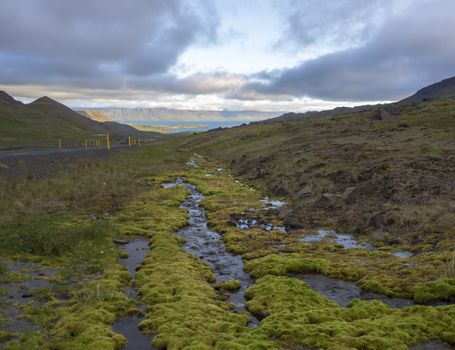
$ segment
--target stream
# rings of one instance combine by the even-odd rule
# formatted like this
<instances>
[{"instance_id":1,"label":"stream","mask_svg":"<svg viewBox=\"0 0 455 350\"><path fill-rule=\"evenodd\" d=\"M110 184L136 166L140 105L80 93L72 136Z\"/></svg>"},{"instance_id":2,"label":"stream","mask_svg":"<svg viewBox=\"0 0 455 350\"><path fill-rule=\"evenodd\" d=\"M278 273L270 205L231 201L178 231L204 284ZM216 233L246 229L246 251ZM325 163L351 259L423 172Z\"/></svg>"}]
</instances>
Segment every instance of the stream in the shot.
<instances>
[{"instance_id":1,"label":"stream","mask_svg":"<svg viewBox=\"0 0 455 350\"><path fill-rule=\"evenodd\" d=\"M181 178L177 178L175 182L163 184L163 187L168 188L176 186L181 186L187 189L191 196L183 202L182 207L188 211L189 217L189 225L176 233L179 236L185 238L186 241L183 247L186 251L194 255L208 264L217 278L216 284L228 280L239 280L241 286L239 290L231 292L228 301L233 303L237 312L248 312L245 306L246 300L244 296L245 290L251 286L254 282L250 275L243 270L243 265L242 258L238 255L233 255L226 250L222 237L219 233L212 231L208 228L208 223L205 214L205 209L200 204L204 197L197 189L194 185L184 182ZM257 326L260 322L255 316L249 313L249 326Z\"/></svg>"},{"instance_id":2,"label":"stream","mask_svg":"<svg viewBox=\"0 0 455 350\"><path fill-rule=\"evenodd\" d=\"M151 345L152 336L147 336L142 334L139 329L138 326L141 321L141 315L128 315L118 319L111 328L116 332L122 334L127 340L127 344L121 349L126 350L138 350L153 349ZM148 240L142 238L138 238L125 244L122 250L128 254L128 258L121 259L121 263L125 266L132 277L133 281L138 267L142 262L145 256L149 252ZM137 291L130 286L125 289L126 298L135 299L137 295ZM147 307L143 304L139 304L139 308L145 313Z\"/></svg>"}]
</instances>

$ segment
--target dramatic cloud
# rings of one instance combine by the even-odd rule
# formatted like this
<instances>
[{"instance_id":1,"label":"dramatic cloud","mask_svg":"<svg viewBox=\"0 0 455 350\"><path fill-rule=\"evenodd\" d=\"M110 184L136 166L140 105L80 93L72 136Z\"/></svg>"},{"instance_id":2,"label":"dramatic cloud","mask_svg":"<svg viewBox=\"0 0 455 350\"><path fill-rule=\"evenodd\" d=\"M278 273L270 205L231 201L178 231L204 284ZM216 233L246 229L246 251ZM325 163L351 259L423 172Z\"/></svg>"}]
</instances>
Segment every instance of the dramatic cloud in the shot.
<instances>
[{"instance_id":1,"label":"dramatic cloud","mask_svg":"<svg viewBox=\"0 0 455 350\"><path fill-rule=\"evenodd\" d=\"M305 0L121 0L82 0L74 1L52 0L0 0L0 87L15 95L30 98L48 94L73 105L91 103L100 105L137 104L143 105L188 106L201 109L214 108L256 108L301 110L347 104L354 101L363 103L399 99L430 83L455 75L455 0L335 0L327 1Z\"/></svg>"},{"instance_id":2,"label":"dramatic cloud","mask_svg":"<svg viewBox=\"0 0 455 350\"><path fill-rule=\"evenodd\" d=\"M194 43L215 40L218 19L210 1L160 0L121 0L113 2L109 0L85 0L71 1L49 0L0 0L0 21L2 29L0 33L0 81L5 84L38 84L49 85L56 84L86 87L111 88L133 87L147 79L151 80L152 85L175 64L180 54Z\"/></svg>"},{"instance_id":3,"label":"dramatic cloud","mask_svg":"<svg viewBox=\"0 0 455 350\"><path fill-rule=\"evenodd\" d=\"M292 48L299 51L304 50L327 51L331 52L350 47L354 47L367 41L383 23L388 16L392 16L409 6L411 0L391 0L387 1L379 0L333 0L329 1L289 0L284 3L284 11L286 15L286 29L278 43L277 47Z\"/></svg>"},{"instance_id":4,"label":"dramatic cloud","mask_svg":"<svg viewBox=\"0 0 455 350\"><path fill-rule=\"evenodd\" d=\"M245 93L249 91L266 94L282 94L294 96L307 96L329 100L359 101L370 100L391 100L403 97L428 84L455 74L455 23L453 16L455 12L455 2L450 0L437 0L433 1L416 1L400 13L385 20L372 37L362 45L324 55L288 69L262 73L258 76L262 82L252 83L242 89Z\"/></svg>"}]
</instances>

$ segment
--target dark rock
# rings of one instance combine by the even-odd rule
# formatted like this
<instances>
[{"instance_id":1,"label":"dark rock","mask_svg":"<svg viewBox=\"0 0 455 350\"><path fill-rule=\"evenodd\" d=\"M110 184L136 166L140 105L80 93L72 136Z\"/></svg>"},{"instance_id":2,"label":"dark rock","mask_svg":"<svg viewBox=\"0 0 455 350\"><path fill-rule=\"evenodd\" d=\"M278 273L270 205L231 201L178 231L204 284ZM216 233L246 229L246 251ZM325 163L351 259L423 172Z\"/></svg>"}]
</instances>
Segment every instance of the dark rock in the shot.
<instances>
[{"instance_id":1,"label":"dark rock","mask_svg":"<svg viewBox=\"0 0 455 350\"><path fill-rule=\"evenodd\" d=\"M113 239L113 243L120 245L125 245L129 243L129 241L127 240L117 239Z\"/></svg>"},{"instance_id":2,"label":"dark rock","mask_svg":"<svg viewBox=\"0 0 455 350\"><path fill-rule=\"evenodd\" d=\"M304 227L304 226L300 219L293 214L289 215L290 216L285 217L283 221L286 228L295 229L299 229Z\"/></svg>"},{"instance_id":3,"label":"dark rock","mask_svg":"<svg viewBox=\"0 0 455 350\"><path fill-rule=\"evenodd\" d=\"M386 222L384 213L378 213L370 218L369 221L368 226L373 227L380 228L378 227L383 227L385 223Z\"/></svg>"},{"instance_id":4,"label":"dark rock","mask_svg":"<svg viewBox=\"0 0 455 350\"><path fill-rule=\"evenodd\" d=\"M382 240L389 234L381 230L377 230L372 233L371 237L376 240Z\"/></svg>"},{"instance_id":5,"label":"dark rock","mask_svg":"<svg viewBox=\"0 0 455 350\"><path fill-rule=\"evenodd\" d=\"M289 193L288 189L285 186L282 182L275 182L271 184L268 189L275 195L280 196L287 196Z\"/></svg>"},{"instance_id":6,"label":"dark rock","mask_svg":"<svg viewBox=\"0 0 455 350\"><path fill-rule=\"evenodd\" d=\"M352 199L353 195L352 195L356 188L355 186L351 186L347 188L346 188L344 192L341 195L342 199L346 201L350 201Z\"/></svg>"},{"instance_id":7,"label":"dark rock","mask_svg":"<svg viewBox=\"0 0 455 350\"><path fill-rule=\"evenodd\" d=\"M381 120L385 121L390 120L393 118L393 115L386 110L382 108L379 109L372 112L372 118L376 120Z\"/></svg>"},{"instance_id":8,"label":"dark rock","mask_svg":"<svg viewBox=\"0 0 455 350\"><path fill-rule=\"evenodd\" d=\"M323 200L331 200L334 196L334 194L327 192L325 193L323 193L321 197L322 197Z\"/></svg>"},{"instance_id":9,"label":"dark rock","mask_svg":"<svg viewBox=\"0 0 455 350\"><path fill-rule=\"evenodd\" d=\"M282 220L289 216L293 215L293 213L292 209L286 208L282 209L281 209L278 214L278 218Z\"/></svg>"},{"instance_id":10,"label":"dark rock","mask_svg":"<svg viewBox=\"0 0 455 350\"><path fill-rule=\"evenodd\" d=\"M313 187L311 185L307 185L304 187L296 193L297 198L307 197L311 195L313 191Z\"/></svg>"}]
</instances>

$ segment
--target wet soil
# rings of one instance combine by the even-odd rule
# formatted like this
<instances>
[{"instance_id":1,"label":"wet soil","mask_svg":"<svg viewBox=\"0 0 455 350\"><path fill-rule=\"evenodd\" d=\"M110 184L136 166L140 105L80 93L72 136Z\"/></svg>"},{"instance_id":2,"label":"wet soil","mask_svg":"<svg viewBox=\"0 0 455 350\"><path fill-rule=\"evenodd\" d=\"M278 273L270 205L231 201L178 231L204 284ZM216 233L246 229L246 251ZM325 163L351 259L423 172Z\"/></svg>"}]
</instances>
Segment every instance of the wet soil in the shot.
<instances>
[{"instance_id":1,"label":"wet soil","mask_svg":"<svg viewBox=\"0 0 455 350\"><path fill-rule=\"evenodd\" d=\"M27 305L38 307L42 305L46 302L38 299L34 296L43 290L52 288L54 284L50 278L57 272L55 270L41 266L37 264L14 261L7 264L7 269L11 272L20 274L20 280L16 281L0 283L0 290L3 292L0 295L0 317L8 319L7 323L1 325L0 329L7 332L15 334L26 333L32 333L40 328L26 319L21 308Z\"/></svg>"}]
</instances>

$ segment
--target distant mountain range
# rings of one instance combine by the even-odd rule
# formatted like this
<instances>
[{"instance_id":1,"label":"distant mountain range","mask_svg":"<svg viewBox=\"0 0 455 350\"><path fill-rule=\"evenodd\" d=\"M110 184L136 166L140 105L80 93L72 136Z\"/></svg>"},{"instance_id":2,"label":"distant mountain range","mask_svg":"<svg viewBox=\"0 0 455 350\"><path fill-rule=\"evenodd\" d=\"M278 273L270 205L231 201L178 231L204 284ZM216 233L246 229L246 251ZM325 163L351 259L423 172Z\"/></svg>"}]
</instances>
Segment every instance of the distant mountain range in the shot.
<instances>
[{"instance_id":1,"label":"distant mountain range","mask_svg":"<svg viewBox=\"0 0 455 350\"><path fill-rule=\"evenodd\" d=\"M32 144L36 145L55 144L59 138L66 144L80 145L83 140L87 139L91 141L103 138L104 134L110 133L113 140L120 141L125 140L128 136L145 138L158 137L158 133L140 131L130 126L112 122L98 122L80 114L60 103L48 97L42 97L28 104L17 101L5 92L0 90L0 146L7 146L23 144Z\"/></svg>"},{"instance_id":2,"label":"distant mountain range","mask_svg":"<svg viewBox=\"0 0 455 350\"><path fill-rule=\"evenodd\" d=\"M200 124L212 122L250 122L270 118L256 123L270 123L322 116L329 116L350 114L358 112L370 112L378 119L386 119L398 114L405 105L411 104L438 98L444 98L455 99L455 76L421 89L415 94L398 102L389 104L359 106L351 108L341 107L326 111L312 111L304 113L288 113L277 117L277 112L242 111L181 110L162 108L106 108L82 110L77 112L48 97L42 97L28 104L17 101L4 91L0 91L0 146L8 146L22 144L55 144L60 137L64 142L81 145L81 140L102 137L106 133L110 133L115 140L124 140L129 136L145 138L157 138L159 133L138 130L131 126L115 122L120 121L129 123L146 122L168 123L191 122Z\"/></svg>"},{"instance_id":3,"label":"distant mountain range","mask_svg":"<svg viewBox=\"0 0 455 350\"><path fill-rule=\"evenodd\" d=\"M221 111L213 110L186 110L163 108L94 108L92 109L76 109L82 114L87 116L94 120L101 121L111 120L120 122L135 123L139 121L152 123L155 122L195 122L199 123L208 122L235 122L233 121L245 122L256 121L276 117L282 114L282 112L264 112L251 110L247 111L233 111L225 110Z\"/></svg>"}]
</instances>

